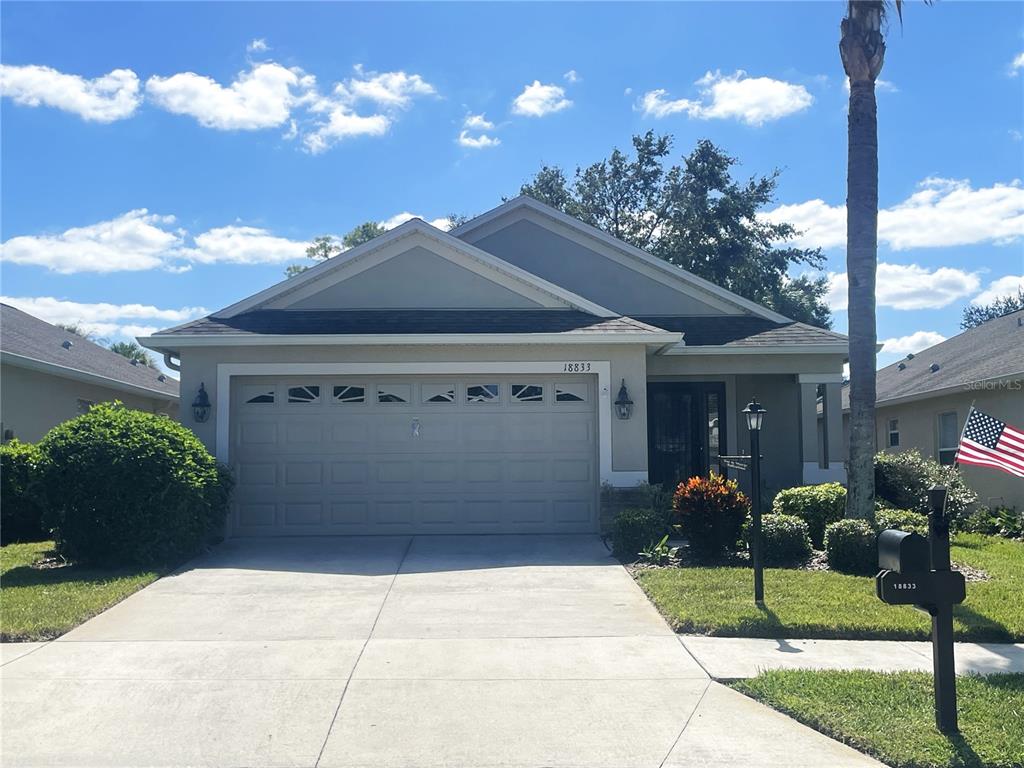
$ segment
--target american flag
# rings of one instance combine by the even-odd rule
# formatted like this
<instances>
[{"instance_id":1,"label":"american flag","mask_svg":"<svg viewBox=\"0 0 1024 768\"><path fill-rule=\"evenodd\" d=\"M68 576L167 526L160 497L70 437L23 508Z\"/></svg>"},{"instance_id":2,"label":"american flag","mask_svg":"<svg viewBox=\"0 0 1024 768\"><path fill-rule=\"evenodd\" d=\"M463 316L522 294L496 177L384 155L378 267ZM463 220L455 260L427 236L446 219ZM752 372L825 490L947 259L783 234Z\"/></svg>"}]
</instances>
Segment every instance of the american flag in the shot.
<instances>
[{"instance_id":1,"label":"american flag","mask_svg":"<svg viewBox=\"0 0 1024 768\"><path fill-rule=\"evenodd\" d=\"M993 467L1024 478L1024 433L1013 428L998 419L972 408L965 425L959 445L956 459L958 463Z\"/></svg>"}]
</instances>

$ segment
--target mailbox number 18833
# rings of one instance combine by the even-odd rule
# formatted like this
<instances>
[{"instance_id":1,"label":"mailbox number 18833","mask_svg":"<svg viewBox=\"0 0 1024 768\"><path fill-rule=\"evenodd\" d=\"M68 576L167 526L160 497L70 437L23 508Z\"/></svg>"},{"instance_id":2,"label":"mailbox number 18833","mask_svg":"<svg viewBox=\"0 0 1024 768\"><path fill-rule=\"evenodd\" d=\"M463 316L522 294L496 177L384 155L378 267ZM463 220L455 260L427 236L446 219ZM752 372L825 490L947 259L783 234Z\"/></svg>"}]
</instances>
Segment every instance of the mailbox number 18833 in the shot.
<instances>
[{"instance_id":1,"label":"mailbox number 18833","mask_svg":"<svg viewBox=\"0 0 1024 768\"><path fill-rule=\"evenodd\" d=\"M563 372L576 373L586 373L591 371L592 362L565 362L563 365Z\"/></svg>"}]
</instances>

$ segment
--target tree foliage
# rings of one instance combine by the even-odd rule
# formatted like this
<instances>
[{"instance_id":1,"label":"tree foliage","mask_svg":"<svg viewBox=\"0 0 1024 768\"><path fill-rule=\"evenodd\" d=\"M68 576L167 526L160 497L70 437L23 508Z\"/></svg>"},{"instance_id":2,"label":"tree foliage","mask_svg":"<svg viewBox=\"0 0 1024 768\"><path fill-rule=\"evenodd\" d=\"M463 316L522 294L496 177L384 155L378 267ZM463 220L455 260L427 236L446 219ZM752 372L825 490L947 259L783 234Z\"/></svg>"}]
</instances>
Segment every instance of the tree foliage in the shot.
<instances>
[{"instance_id":1,"label":"tree foliage","mask_svg":"<svg viewBox=\"0 0 1024 768\"><path fill-rule=\"evenodd\" d=\"M341 253L364 243L386 232L384 226L372 221L367 221L355 227L342 237L340 243L335 237L328 235L316 237L306 249L306 257L314 261L321 261L329 259ZM286 268L285 275L290 278L302 273L314 265L291 265Z\"/></svg>"},{"instance_id":2,"label":"tree foliage","mask_svg":"<svg viewBox=\"0 0 1024 768\"><path fill-rule=\"evenodd\" d=\"M820 249L801 249L784 245L799 232L790 224L769 221L758 214L773 201L780 171L743 180L732 175L739 161L707 140L700 140L695 149L678 164L671 164L672 136L648 133L634 136L632 156L615 148L609 157L584 168L577 168L571 181L560 167L545 166L519 190L528 195L746 298L753 300L795 319L825 328L831 325L831 314L823 299L827 286L824 276L789 277L790 269L804 267L817 272L825 262Z\"/></svg>"},{"instance_id":3,"label":"tree foliage","mask_svg":"<svg viewBox=\"0 0 1024 768\"><path fill-rule=\"evenodd\" d=\"M152 355L138 344L134 342L116 342L108 346L110 350L130 360L132 360L152 368L156 368L156 363Z\"/></svg>"},{"instance_id":4,"label":"tree foliage","mask_svg":"<svg viewBox=\"0 0 1024 768\"><path fill-rule=\"evenodd\" d=\"M967 330L988 321L1019 310L1024 309L1024 287L1018 289L1017 296L1011 295L998 298L988 304L980 306L968 306L964 308L960 325L961 329Z\"/></svg>"}]
</instances>

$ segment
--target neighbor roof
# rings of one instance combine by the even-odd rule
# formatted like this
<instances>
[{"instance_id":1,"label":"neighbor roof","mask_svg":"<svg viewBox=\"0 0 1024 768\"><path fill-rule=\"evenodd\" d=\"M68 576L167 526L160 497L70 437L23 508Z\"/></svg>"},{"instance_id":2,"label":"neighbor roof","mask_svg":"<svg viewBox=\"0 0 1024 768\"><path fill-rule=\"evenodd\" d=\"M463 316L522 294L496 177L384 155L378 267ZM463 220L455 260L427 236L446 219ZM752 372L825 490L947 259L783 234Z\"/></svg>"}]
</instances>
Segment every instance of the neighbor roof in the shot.
<instances>
[{"instance_id":1,"label":"neighbor roof","mask_svg":"<svg viewBox=\"0 0 1024 768\"><path fill-rule=\"evenodd\" d=\"M927 349L907 357L876 372L877 403L925 397L933 393L947 393L951 390L961 389L970 384L1024 373L1024 310L1020 310L986 322ZM849 409L849 387L843 387L842 408Z\"/></svg>"},{"instance_id":2,"label":"neighbor roof","mask_svg":"<svg viewBox=\"0 0 1024 768\"><path fill-rule=\"evenodd\" d=\"M134 365L126 358L80 336L53 325L6 304L0 304L0 351L4 363L41 370L78 379L87 379L99 385L136 392L145 390L152 395L172 399L179 397L179 382L143 364Z\"/></svg>"}]
</instances>

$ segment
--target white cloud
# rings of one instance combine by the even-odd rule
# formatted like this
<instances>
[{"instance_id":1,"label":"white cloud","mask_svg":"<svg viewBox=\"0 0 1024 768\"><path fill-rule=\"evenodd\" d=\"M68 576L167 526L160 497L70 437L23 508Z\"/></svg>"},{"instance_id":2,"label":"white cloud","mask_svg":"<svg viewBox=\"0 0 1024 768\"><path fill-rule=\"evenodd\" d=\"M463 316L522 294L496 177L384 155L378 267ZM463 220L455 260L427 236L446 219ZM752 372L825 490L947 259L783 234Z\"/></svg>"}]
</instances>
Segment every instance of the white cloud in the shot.
<instances>
[{"instance_id":1,"label":"white cloud","mask_svg":"<svg viewBox=\"0 0 1024 768\"><path fill-rule=\"evenodd\" d=\"M422 219L436 228L446 231L449 229L449 222L447 217L443 217L429 220L422 216L405 211L393 216L383 221L379 222L381 226L388 230L392 229L406 222L416 218Z\"/></svg>"},{"instance_id":2,"label":"white cloud","mask_svg":"<svg viewBox=\"0 0 1024 768\"><path fill-rule=\"evenodd\" d=\"M1015 56L1010 65L1010 71L1012 75L1016 75L1021 69L1024 69L1024 51Z\"/></svg>"},{"instance_id":3,"label":"white cloud","mask_svg":"<svg viewBox=\"0 0 1024 768\"><path fill-rule=\"evenodd\" d=\"M269 50L269 46L264 38L255 38L246 47L247 52L251 53L260 52L265 52Z\"/></svg>"},{"instance_id":4,"label":"white cloud","mask_svg":"<svg viewBox=\"0 0 1024 768\"><path fill-rule=\"evenodd\" d=\"M988 242L1002 245L1010 243L1024 236L1024 187L1019 180L975 189L968 180L929 178L918 184L918 190L902 202L879 211L879 241L897 250L915 248L957 246ZM802 203L780 206L765 214L766 220L791 223L803 234L792 241L795 246L831 248L845 245L846 237L845 205L832 206L819 199Z\"/></svg>"},{"instance_id":5,"label":"white cloud","mask_svg":"<svg viewBox=\"0 0 1024 768\"><path fill-rule=\"evenodd\" d=\"M194 247L183 250L182 256L192 261L205 264L217 263L258 264L291 262L304 257L308 243L291 240L276 236L262 228L240 225L230 225L209 230L194 237Z\"/></svg>"},{"instance_id":6,"label":"white cloud","mask_svg":"<svg viewBox=\"0 0 1024 768\"><path fill-rule=\"evenodd\" d=\"M169 254L182 244L182 233L166 228L174 222L174 217L154 214L143 208L130 211L111 220L69 229L60 234L14 237L0 245L0 258L9 263L41 266L58 273L133 271L147 270L164 266Z\"/></svg>"},{"instance_id":7,"label":"white cloud","mask_svg":"<svg viewBox=\"0 0 1024 768\"><path fill-rule=\"evenodd\" d=\"M317 129L303 136L303 143L307 150L313 154L319 154L325 151L341 140L357 136L381 136L388 132L392 120L384 115L378 114L367 116L362 116L355 113L346 105L339 103L331 103L323 110L327 116L326 120L319 123Z\"/></svg>"},{"instance_id":8,"label":"white cloud","mask_svg":"<svg viewBox=\"0 0 1024 768\"><path fill-rule=\"evenodd\" d=\"M166 78L153 76L146 82L146 91L155 104L170 112L194 117L202 126L222 130L257 130L281 126L287 122L294 107L315 84L315 79L296 68L287 68L272 61L253 65L251 69L243 72L226 88L211 78L191 72L179 73Z\"/></svg>"},{"instance_id":9,"label":"white cloud","mask_svg":"<svg viewBox=\"0 0 1024 768\"><path fill-rule=\"evenodd\" d=\"M747 124L757 126L807 109L813 102L813 97L804 86L766 77L750 77L741 69L730 75L723 75L720 71L708 72L696 84L700 89L700 99L669 99L667 90L659 89L646 92L640 99L637 108L646 116L658 119L679 113L698 119L736 119Z\"/></svg>"},{"instance_id":10,"label":"white cloud","mask_svg":"<svg viewBox=\"0 0 1024 768\"><path fill-rule=\"evenodd\" d=\"M489 130L493 130L495 127L494 123L486 119L485 114L482 113L477 115L470 114L464 119L463 128L470 130L478 130L482 131Z\"/></svg>"},{"instance_id":11,"label":"white cloud","mask_svg":"<svg viewBox=\"0 0 1024 768\"><path fill-rule=\"evenodd\" d=\"M976 306L988 305L1001 298L1016 297L1020 291L1024 289L1024 275L1007 275L990 282L987 288L972 299L970 303Z\"/></svg>"},{"instance_id":12,"label":"white cloud","mask_svg":"<svg viewBox=\"0 0 1024 768\"><path fill-rule=\"evenodd\" d=\"M563 78L572 85L578 82L582 79L577 72L573 69L572 69L563 74Z\"/></svg>"},{"instance_id":13,"label":"white cloud","mask_svg":"<svg viewBox=\"0 0 1024 768\"><path fill-rule=\"evenodd\" d=\"M481 134L477 136L470 135L468 131L462 129L457 140L459 145L468 148L479 149L497 146L502 142L496 137L492 137L486 134Z\"/></svg>"},{"instance_id":14,"label":"white cloud","mask_svg":"<svg viewBox=\"0 0 1024 768\"><path fill-rule=\"evenodd\" d=\"M881 341L882 346L881 354L892 354L905 355L909 353L915 353L940 343L947 338L935 331L918 331L906 336L889 338Z\"/></svg>"},{"instance_id":15,"label":"white cloud","mask_svg":"<svg viewBox=\"0 0 1024 768\"><path fill-rule=\"evenodd\" d=\"M356 76L338 84L334 93L344 101L351 103L361 99L371 101L382 107L407 108L416 96L436 95L436 89L417 74L408 74L403 71L387 72L383 73L365 72L361 65L355 66Z\"/></svg>"},{"instance_id":16,"label":"white cloud","mask_svg":"<svg viewBox=\"0 0 1024 768\"><path fill-rule=\"evenodd\" d=\"M977 274L949 267L930 269L915 264L903 265L882 262L878 265L876 285L876 302L878 306L902 310L935 309L944 307L959 299L975 293L981 284ZM829 274L829 290L825 298L832 311L846 311L848 284L846 272Z\"/></svg>"},{"instance_id":17,"label":"white cloud","mask_svg":"<svg viewBox=\"0 0 1024 768\"><path fill-rule=\"evenodd\" d=\"M34 107L47 106L76 114L85 120L107 123L129 117L134 113L141 100L138 77L131 69L115 69L107 74L91 79L64 73L50 67L33 65L0 65L0 93L21 105Z\"/></svg>"},{"instance_id":18,"label":"white cloud","mask_svg":"<svg viewBox=\"0 0 1024 768\"><path fill-rule=\"evenodd\" d=\"M523 91L513 100L512 111L516 114L533 117L540 117L563 110L571 106L573 102L565 97L565 92L562 87L552 84L541 84L539 80L535 80L532 84L526 85Z\"/></svg>"}]
</instances>

